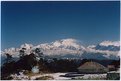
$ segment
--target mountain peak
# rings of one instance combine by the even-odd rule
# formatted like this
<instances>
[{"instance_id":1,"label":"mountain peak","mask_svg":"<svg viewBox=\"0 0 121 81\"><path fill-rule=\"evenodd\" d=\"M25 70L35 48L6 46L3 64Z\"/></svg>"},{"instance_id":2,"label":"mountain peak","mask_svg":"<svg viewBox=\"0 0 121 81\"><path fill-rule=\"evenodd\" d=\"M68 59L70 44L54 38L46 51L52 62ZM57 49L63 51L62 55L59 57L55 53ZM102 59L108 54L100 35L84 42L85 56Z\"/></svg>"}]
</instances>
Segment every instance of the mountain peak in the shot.
<instances>
[{"instance_id":1,"label":"mountain peak","mask_svg":"<svg viewBox=\"0 0 121 81\"><path fill-rule=\"evenodd\" d=\"M66 39L64 39L53 41L55 42L41 44L34 46L32 44L28 44L26 43L20 46L20 48L13 48L7 49L3 52L6 53L8 53L15 56L19 55L19 50L21 50L21 48L26 48L25 53L27 54L31 54L29 53L37 48L40 48L44 55L55 56L62 57L60 56L67 57L78 57L78 58L85 55L86 57L90 57L90 55L94 55L99 56L99 55L107 58L107 57L111 56L111 58L113 57L117 57L118 52L119 54L120 46L119 48L120 44L119 41L113 41L115 42L109 41L104 41L100 43L97 45L90 45L87 47L82 46L79 40L74 39L70 38ZM97 57L96 59L98 59ZM88 54L85 54L86 53Z\"/></svg>"},{"instance_id":2,"label":"mountain peak","mask_svg":"<svg viewBox=\"0 0 121 81\"><path fill-rule=\"evenodd\" d=\"M60 47L58 46L64 47L68 47L72 46L70 47L80 48L80 45L78 40L70 38L66 39L58 40L54 42L52 42L54 46Z\"/></svg>"},{"instance_id":3,"label":"mountain peak","mask_svg":"<svg viewBox=\"0 0 121 81\"><path fill-rule=\"evenodd\" d=\"M77 42L77 40L72 38L68 38L66 39L62 39L62 41L74 42Z\"/></svg>"},{"instance_id":4,"label":"mountain peak","mask_svg":"<svg viewBox=\"0 0 121 81\"><path fill-rule=\"evenodd\" d=\"M22 48L26 48L27 50L32 48L34 46L31 44L26 43L24 44L23 44L19 47Z\"/></svg>"},{"instance_id":5,"label":"mountain peak","mask_svg":"<svg viewBox=\"0 0 121 81\"><path fill-rule=\"evenodd\" d=\"M115 42L109 41L104 41L99 44L102 46L113 46L111 45L116 46L120 46L120 41L113 41Z\"/></svg>"}]
</instances>

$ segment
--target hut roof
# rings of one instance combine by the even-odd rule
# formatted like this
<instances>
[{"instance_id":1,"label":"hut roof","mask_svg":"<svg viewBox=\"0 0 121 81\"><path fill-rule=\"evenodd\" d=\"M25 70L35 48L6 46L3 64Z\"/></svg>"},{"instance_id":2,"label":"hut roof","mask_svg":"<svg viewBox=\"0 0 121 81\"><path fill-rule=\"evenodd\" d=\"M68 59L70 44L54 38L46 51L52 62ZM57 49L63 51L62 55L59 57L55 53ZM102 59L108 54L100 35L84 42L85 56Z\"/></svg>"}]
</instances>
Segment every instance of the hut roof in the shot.
<instances>
[{"instance_id":1,"label":"hut roof","mask_svg":"<svg viewBox=\"0 0 121 81\"><path fill-rule=\"evenodd\" d=\"M107 72L109 70L107 68L100 64L99 63L90 61L91 62L87 62L80 66L78 69L80 72Z\"/></svg>"}]
</instances>

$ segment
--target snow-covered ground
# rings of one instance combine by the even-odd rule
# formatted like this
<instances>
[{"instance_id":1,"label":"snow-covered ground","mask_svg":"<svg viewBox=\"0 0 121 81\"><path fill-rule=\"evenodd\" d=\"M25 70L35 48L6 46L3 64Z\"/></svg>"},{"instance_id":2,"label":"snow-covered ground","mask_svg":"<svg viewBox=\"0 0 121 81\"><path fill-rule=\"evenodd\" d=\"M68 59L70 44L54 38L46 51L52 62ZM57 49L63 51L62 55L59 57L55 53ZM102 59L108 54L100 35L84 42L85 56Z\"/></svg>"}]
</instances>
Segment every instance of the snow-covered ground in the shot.
<instances>
[{"instance_id":1,"label":"snow-covered ground","mask_svg":"<svg viewBox=\"0 0 121 81\"><path fill-rule=\"evenodd\" d=\"M105 79L107 74L79 74L75 72L59 73L60 72L56 73L47 73L39 74L31 76L31 77L23 74L23 72L19 72L19 74L11 74L11 78L12 76L14 80L26 80L30 79L31 80L35 80L37 78L45 76L49 76L53 77L54 80L71 80L72 78L75 79L95 79L96 78L101 79ZM65 75L69 75L70 76L65 76ZM76 76L71 76L71 75L75 75Z\"/></svg>"},{"instance_id":2,"label":"snow-covered ground","mask_svg":"<svg viewBox=\"0 0 121 81\"><path fill-rule=\"evenodd\" d=\"M62 77L59 75L65 75L67 73L50 73L52 74L46 73L48 74L42 74L34 76L33 76L29 79L33 80L39 77L46 76L51 76L55 79L53 80L69 80L71 78L67 77Z\"/></svg>"},{"instance_id":3,"label":"snow-covered ground","mask_svg":"<svg viewBox=\"0 0 121 81\"><path fill-rule=\"evenodd\" d=\"M32 76L31 79L33 80L40 77L45 76L51 76L55 79L53 80L68 80L72 79L73 77L63 77L60 75L64 75L68 73L52 73L50 74L43 74L35 76ZM81 74L85 76L79 76L73 78L76 78L81 78L85 79L92 78L106 78L106 75L108 74Z\"/></svg>"},{"instance_id":4,"label":"snow-covered ground","mask_svg":"<svg viewBox=\"0 0 121 81\"><path fill-rule=\"evenodd\" d=\"M95 78L101 78L99 79L103 78L107 78L106 77L107 74L84 74L84 76L80 76L79 78L87 79L92 78L92 79Z\"/></svg>"},{"instance_id":5,"label":"snow-covered ground","mask_svg":"<svg viewBox=\"0 0 121 81\"><path fill-rule=\"evenodd\" d=\"M11 74L10 76L15 80L28 80L30 78L22 73L24 72L19 72L19 74Z\"/></svg>"},{"instance_id":6,"label":"snow-covered ground","mask_svg":"<svg viewBox=\"0 0 121 81\"><path fill-rule=\"evenodd\" d=\"M82 74L75 72L71 72L59 73L61 72L55 73L44 73L36 74L29 76L30 75L26 75L22 72L20 72L18 73L9 75L14 79L12 80L36 80L34 79L45 77L46 76L51 77L53 78L47 78L45 79L52 80L50 79L57 80L105 80L107 77L107 73L101 74ZM112 71L109 73L114 73L118 72L119 73L118 71Z\"/></svg>"}]
</instances>

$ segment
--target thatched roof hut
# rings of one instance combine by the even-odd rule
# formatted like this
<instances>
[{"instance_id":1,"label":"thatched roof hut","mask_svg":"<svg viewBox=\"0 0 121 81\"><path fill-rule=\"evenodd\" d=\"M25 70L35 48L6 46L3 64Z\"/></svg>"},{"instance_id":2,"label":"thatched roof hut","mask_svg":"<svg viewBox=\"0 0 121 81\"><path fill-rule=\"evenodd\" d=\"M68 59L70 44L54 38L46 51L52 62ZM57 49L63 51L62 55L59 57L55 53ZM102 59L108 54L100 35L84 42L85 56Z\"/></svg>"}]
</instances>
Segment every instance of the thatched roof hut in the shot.
<instances>
[{"instance_id":1,"label":"thatched roof hut","mask_svg":"<svg viewBox=\"0 0 121 81\"><path fill-rule=\"evenodd\" d=\"M78 66L78 71L81 73L103 73L108 72L108 69L102 65L96 62L94 62L90 61L92 62L87 62L82 65L79 67Z\"/></svg>"}]
</instances>

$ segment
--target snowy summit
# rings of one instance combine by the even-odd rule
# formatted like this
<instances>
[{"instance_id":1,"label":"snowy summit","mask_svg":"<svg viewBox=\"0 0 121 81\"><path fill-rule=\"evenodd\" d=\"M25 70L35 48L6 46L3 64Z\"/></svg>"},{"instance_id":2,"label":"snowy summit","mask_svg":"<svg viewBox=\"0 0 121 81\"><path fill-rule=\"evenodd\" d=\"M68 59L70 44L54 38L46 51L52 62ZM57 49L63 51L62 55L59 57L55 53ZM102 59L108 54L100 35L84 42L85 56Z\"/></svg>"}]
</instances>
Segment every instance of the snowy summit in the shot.
<instances>
[{"instance_id":1,"label":"snowy summit","mask_svg":"<svg viewBox=\"0 0 121 81\"><path fill-rule=\"evenodd\" d=\"M32 44L28 44L26 43L20 46L20 48L12 48L14 47L7 49L4 50L2 55L5 56L4 53L8 53L12 55L14 56L12 57L17 57L19 54L19 50L23 48L27 49L26 50L25 53L28 54L29 54L34 50L37 48L40 48L44 55L53 57L66 58L81 58L85 54L86 56L86 57L90 57L88 56L92 54L95 54L96 52L96 55L102 54L101 55L105 58L109 57L107 58L110 59L114 59L114 57L118 57L120 47L118 46L120 46L119 41L115 41L113 42L109 41L105 41L100 43L96 45L90 45L87 47L82 46L79 40L74 39L70 38L68 39L64 39L53 41L55 42L41 44L34 46ZM96 58L94 59L98 59L100 58ZM88 53L89 55L86 55ZM97 54L98 52L99 54ZM83 58L85 58L84 56Z\"/></svg>"}]
</instances>

